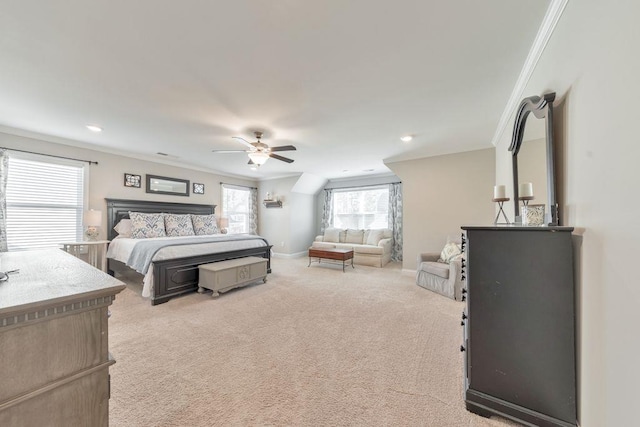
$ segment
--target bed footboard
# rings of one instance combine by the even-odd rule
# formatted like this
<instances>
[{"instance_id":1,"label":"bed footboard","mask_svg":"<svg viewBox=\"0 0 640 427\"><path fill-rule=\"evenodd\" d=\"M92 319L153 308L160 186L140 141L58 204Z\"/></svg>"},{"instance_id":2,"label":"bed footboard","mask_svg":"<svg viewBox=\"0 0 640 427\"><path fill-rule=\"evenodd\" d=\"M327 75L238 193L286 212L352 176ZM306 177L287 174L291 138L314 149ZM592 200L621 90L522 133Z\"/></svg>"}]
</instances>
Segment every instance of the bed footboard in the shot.
<instances>
[{"instance_id":1,"label":"bed footboard","mask_svg":"<svg viewBox=\"0 0 640 427\"><path fill-rule=\"evenodd\" d=\"M217 253L153 262L154 274L154 293L152 299L152 306L166 302L175 296L194 291L198 289L198 266L202 264L250 256L262 257L267 259L267 272L271 274L270 259L272 245L260 247L219 253Z\"/></svg>"}]
</instances>

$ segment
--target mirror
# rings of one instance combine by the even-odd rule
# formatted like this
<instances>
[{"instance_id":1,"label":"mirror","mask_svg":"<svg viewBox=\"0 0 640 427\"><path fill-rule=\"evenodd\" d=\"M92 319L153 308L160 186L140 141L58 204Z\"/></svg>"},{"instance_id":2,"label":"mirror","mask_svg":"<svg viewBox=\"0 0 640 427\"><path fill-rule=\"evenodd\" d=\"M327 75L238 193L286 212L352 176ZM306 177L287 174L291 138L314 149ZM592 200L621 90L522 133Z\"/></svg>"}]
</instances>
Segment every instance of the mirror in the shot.
<instances>
[{"instance_id":1,"label":"mirror","mask_svg":"<svg viewBox=\"0 0 640 427\"><path fill-rule=\"evenodd\" d=\"M518 224L522 224L521 207L526 204L530 207L534 205L544 205L544 225L559 225L555 186L555 171L553 151L553 130L552 103L555 98L555 93L546 93L542 97L534 96L526 98L521 102L517 112L512 141L509 149L512 153L513 182L514 194L514 215ZM531 196L521 191L533 189Z\"/></svg>"},{"instance_id":2,"label":"mirror","mask_svg":"<svg viewBox=\"0 0 640 427\"><path fill-rule=\"evenodd\" d=\"M188 180L164 177L153 175L146 175L146 192L148 193L172 195L189 196L189 189L190 181Z\"/></svg>"}]
</instances>

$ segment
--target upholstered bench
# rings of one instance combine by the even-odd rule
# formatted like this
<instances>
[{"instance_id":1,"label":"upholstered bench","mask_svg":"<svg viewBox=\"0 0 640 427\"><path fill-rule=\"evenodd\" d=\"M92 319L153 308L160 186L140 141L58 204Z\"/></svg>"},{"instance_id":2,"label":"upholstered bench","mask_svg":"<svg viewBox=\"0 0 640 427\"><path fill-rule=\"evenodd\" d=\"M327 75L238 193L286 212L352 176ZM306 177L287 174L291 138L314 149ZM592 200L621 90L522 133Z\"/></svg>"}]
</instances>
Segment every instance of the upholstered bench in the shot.
<instances>
[{"instance_id":1,"label":"upholstered bench","mask_svg":"<svg viewBox=\"0 0 640 427\"><path fill-rule=\"evenodd\" d=\"M213 291L212 297L217 297L220 293L261 280L266 284L267 278L267 259L259 257L246 257L199 265L199 275L198 292L203 293L207 289Z\"/></svg>"}]
</instances>

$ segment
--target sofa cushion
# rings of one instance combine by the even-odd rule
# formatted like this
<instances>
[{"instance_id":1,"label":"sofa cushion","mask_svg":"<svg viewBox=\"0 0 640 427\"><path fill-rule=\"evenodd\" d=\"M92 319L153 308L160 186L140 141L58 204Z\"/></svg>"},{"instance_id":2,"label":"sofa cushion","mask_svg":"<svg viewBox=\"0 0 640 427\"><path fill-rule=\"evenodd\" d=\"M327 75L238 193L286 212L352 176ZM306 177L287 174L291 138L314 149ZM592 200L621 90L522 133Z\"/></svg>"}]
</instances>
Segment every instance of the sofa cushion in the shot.
<instances>
[{"instance_id":1,"label":"sofa cushion","mask_svg":"<svg viewBox=\"0 0 640 427\"><path fill-rule=\"evenodd\" d=\"M326 228L324 234L323 241L326 242L335 242L335 243L339 242L339 235L342 230L341 230L337 228Z\"/></svg>"},{"instance_id":2,"label":"sofa cushion","mask_svg":"<svg viewBox=\"0 0 640 427\"><path fill-rule=\"evenodd\" d=\"M354 252L355 253L362 254L381 255L385 252L383 247L364 245L355 245L357 246L353 246Z\"/></svg>"},{"instance_id":3,"label":"sofa cushion","mask_svg":"<svg viewBox=\"0 0 640 427\"><path fill-rule=\"evenodd\" d=\"M347 230L345 242L346 243L363 244L363 240L364 230L348 229Z\"/></svg>"},{"instance_id":4,"label":"sofa cushion","mask_svg":"<svg viewBox=\"0 0 640 427\"><path fill-rule=\"evenodd\" d=\"M335 243L327 242L320 242L316 241L312 243L312 246L313 248L330 249L336 248L336 244Z\"/></svg>"},{"instance_id":5,"label":"sofa cushion","mask_svg":"<svg viewBox=\"0 0 640 427\"><path fill-rule=\"evenodd\" d=\"M422 262L419 267L419 270L426 272L445 279L449 279L449 265L445 263L439 262Z\"/></svg>"},{"instance_id":6,"label":"sofa cushion","mask_svg":"<svg viewBox=\"0 0 640 427\"><path fill-rule=\"evenodd\" d=\"M366 240L363 241L364 244L377 246L379 242L383 237L383 230L367 230L369 231L366 237Z\"/></svg>"}]
</instances>

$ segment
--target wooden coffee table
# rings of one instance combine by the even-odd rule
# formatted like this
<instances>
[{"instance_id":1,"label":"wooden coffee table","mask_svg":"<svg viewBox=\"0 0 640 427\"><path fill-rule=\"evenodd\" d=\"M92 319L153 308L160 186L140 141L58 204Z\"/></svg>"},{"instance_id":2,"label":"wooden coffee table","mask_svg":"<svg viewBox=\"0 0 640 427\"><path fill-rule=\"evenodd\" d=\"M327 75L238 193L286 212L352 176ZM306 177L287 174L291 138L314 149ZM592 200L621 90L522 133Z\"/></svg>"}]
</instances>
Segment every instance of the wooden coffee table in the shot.
<instances>
[{"instance_id":1,"label":"wooden coffee table","mask_svg":"<svg viewBox=\"0 0 640 427\"><path fill-rule=\"evenodd\" d=\"M319 264L322 258L323 259L342 261L343 271L344 273L345 269L346 261L350 259L352 268L355 268L353 264L353 259L354 253L352 249L321 248L315 248L311 247L309 250L309 262L308 267L310 266L313 258L317 258Z\"/></svg>"}]
</instances>

